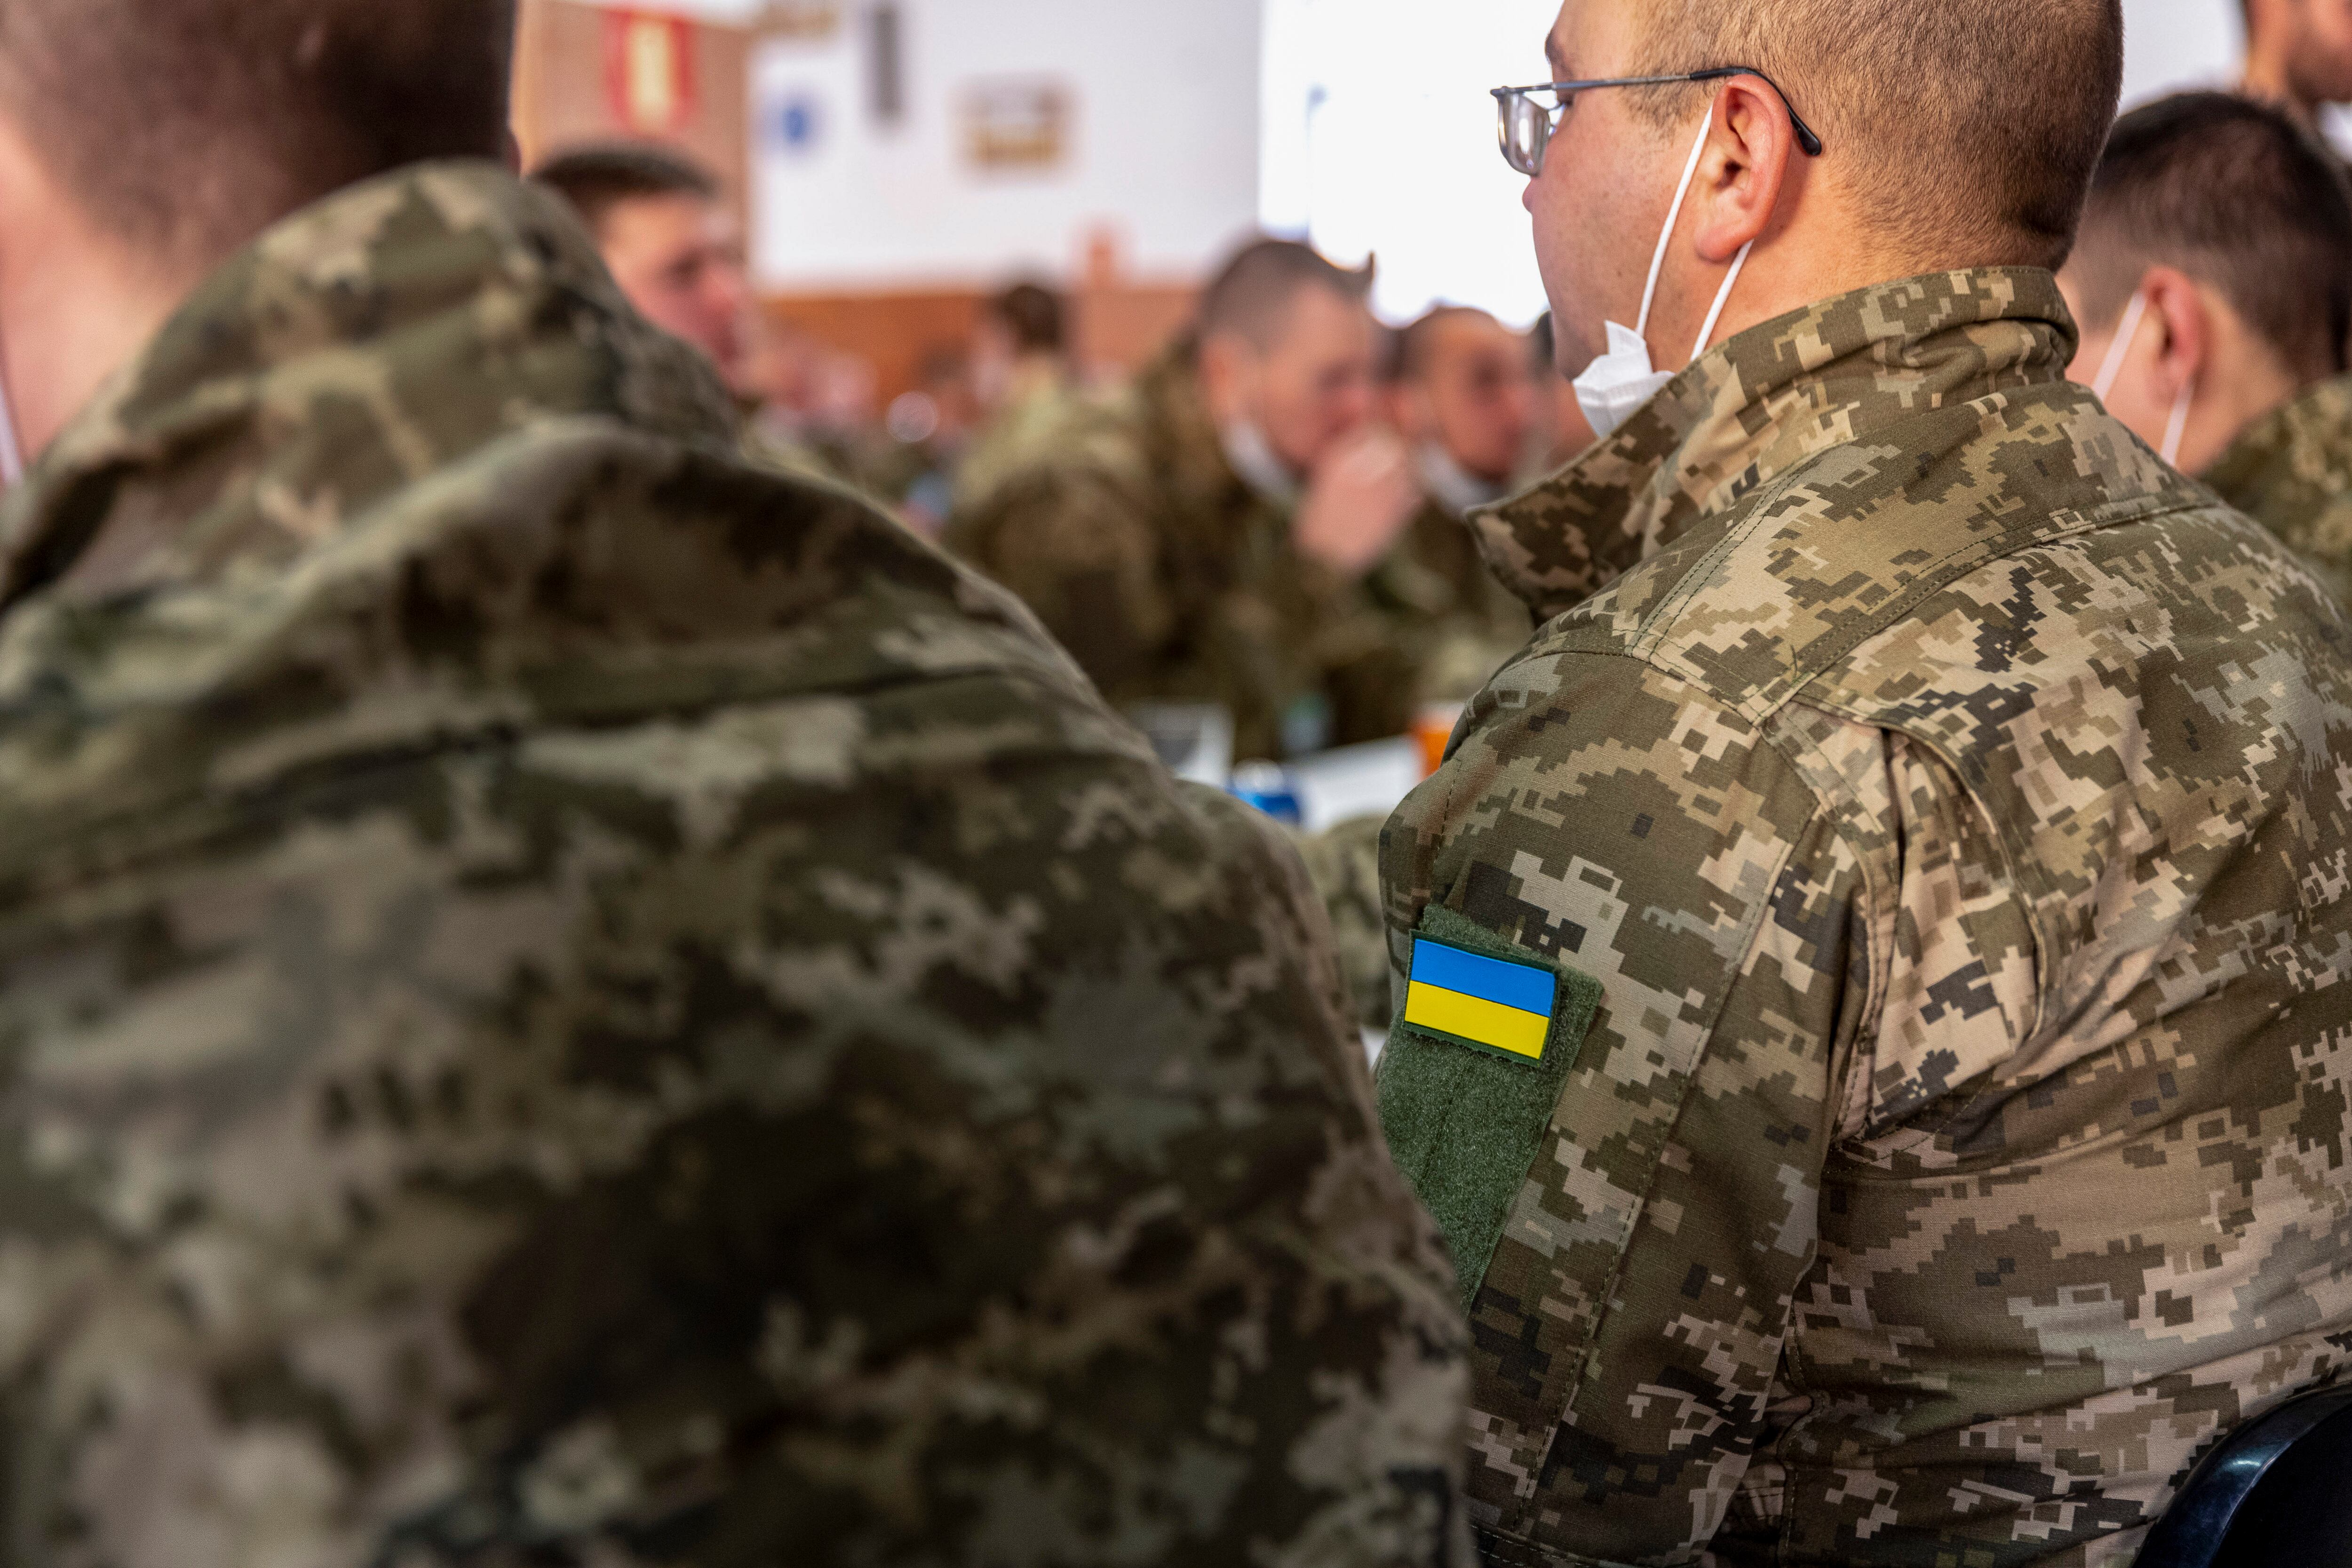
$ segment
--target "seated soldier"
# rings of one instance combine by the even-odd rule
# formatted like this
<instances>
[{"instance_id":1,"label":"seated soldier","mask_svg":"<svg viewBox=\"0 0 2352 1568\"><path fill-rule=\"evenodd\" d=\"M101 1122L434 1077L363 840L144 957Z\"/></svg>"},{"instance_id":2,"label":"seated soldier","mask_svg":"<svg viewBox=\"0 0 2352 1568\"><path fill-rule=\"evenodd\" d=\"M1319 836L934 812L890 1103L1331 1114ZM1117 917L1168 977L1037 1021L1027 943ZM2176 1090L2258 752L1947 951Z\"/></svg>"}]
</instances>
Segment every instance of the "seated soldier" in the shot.
<instances>
[{"instance_id":1,"label":"seated soldier","mask_svg":"<svg viewBox=\"0 0 2352 1568\"><path fill-rule=\"evenodd\" d=\"M1461 1327L1434 1237L1387 1158L1297 863L1234 802L1178 787L1013 603L852 499L745 465L710 367L630 310L567 208L502 168L514 7L505 0L7 0L0 18L0 333L6 384L37 463L0 513L0 1037L2 1557L15 1568L668 1564L1460 1563Z\"/></svg>"},{"instance_id":2,"label":"seated soldier","mask_svg":"<svg viewBox=\"0 0 2352 1568\"><path fill-rule=\"evenodd\" d=\"M973 332L970 381L985 422L964 455L955 479L957 505L968 508L982 503L1003 479L1052 456L1059 432L1086 408L1070 355L1068 311L1064 297L1037 282L1022 282L989 300Z\"/></svg>"},{"instance_id":3,"label":"seated soldier","mask_svg":"<svg viewBox=\"0 0 2352 1568\"><path fill-rule=\"evenodd\" d=\"M1472 707L1447 766L1388 827L1383 883L1404 1000L1380 1072L1391 1142L1446 1227L1474 1318L1473 1510L1498 1563L2124 1564L2215 1435L2338 1373L2352 1335L2352 647L2325 592L2265 531L2166 466L2065 374L2077 339L2056 283L2120 95L2124 26L2117 0L1568 1L1549 40L1552 88L1505 93L1507 152L1522 173L1563 354L1601 444L1480 525L1545 627Z\"/></svg>"},{"instance_id":4,"label":"seated soldier","mask_svg":"<svg viewBox=\"0 0 2352 1568\"><path fill-rule=\"evenodd\" d=\"M1526 458L1536 419L1537 399L1525 342L1483 310L1456 307L1435 310L1400 333L1386 395L1390 422L1409 444L1424 498L1393 552L1369 575L1367 588L1411 661L1416 702L1434 705L1465 702L1507 659L1524 647L1534 628L1527 607L1486 566L1466 521L1472 510L1499 501L1508 493Z\"/></svg>"},{"instance_id":5,"label":"seated soldier","mask_svg":"<svg viewBox=\"0 0 2352 1568\"><path fill-rule=\"evenodd\" d=\"M1372 425L1375 326L1365 301L1370 278L1342 271L1302 245L1267 240L1244 249L1205 292L1195 328L1146 373L1128 400L1062 427L1055 455L1003 479L950 529L950 546L1024 598L1117 708L1174 704L1223 708L1231 719L1237 756L1276 760L1405 732L1413 718L1410 673L1364 594L1361 579L1387 554L1421 500L1406 454Z\"/></svg>"},{"instance_id":6,"label":"seated soldier","mask_svg":"<svg viewBox=\"0 0 2352 1568\"><path fill-rule=\"evenodd\" d=\"M2100 395L2109 410L2153 448L2265 525L2319 570L2338 599L2352 601L2352 379L2345 375L2352 318L2352 190L2337 160L2279 110L2230 95L2196 92L2149 104L2119 121L2094 183L2080 241L2060 280L2084 332L2072 374Z\"/></svg>"}]
</instances>

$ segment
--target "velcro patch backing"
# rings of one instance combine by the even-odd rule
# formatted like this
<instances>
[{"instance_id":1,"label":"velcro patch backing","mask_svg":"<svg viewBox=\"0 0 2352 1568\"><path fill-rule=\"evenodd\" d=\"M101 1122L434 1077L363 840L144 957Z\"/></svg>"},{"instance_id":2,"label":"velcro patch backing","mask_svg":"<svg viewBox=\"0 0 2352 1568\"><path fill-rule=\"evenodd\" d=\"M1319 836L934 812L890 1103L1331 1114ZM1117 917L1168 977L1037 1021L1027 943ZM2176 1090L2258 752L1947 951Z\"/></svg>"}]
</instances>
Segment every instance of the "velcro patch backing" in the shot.
<instances>
[{"instance_id":1,"label":"velcro patch backing","mask_svg":"<svg viewBox=\"0 0 2352 1568\"><path fill-rule=\"evenodd\" d=\"M1446 1237L1462 1284L1465 1306L1474 1301L1603 997L1599 981L1504 941L1447 908L1432 906L1414 940L1412 973L1378 1074L1381 1113L1393 1155Z\"/></svg>"}]
</instances>

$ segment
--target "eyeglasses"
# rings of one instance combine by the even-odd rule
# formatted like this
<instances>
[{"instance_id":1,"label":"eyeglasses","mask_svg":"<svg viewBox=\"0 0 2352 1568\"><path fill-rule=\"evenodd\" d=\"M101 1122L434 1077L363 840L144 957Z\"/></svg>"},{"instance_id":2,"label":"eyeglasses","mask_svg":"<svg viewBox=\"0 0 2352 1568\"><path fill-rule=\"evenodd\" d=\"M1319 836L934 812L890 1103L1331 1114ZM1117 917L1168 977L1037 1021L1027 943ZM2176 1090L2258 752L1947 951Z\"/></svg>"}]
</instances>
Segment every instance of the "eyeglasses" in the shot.
<instances>
[{"instance_id":1,"label":"eyeglasses","mask_svg":"<svg viewBox=\"0 0 2352 1568\"><path fill-rule=\"evenodd\" d=\"M1750 75L1770 86L1787 109L1800 146L1808 156L1820 157L1824 150L1821 139L1797 113L1784 91L1765 74L1749 67L1715 68L1692 74L1558 82L1494 89L1499 110L1499 136L1503 155L1513 169L1533 179L1542 173L1546 150L1562 117L1579 92L1598 89L1699 84ZM1535 101L1535 96L1548 92L1556 95L1556 103L1549 108Z\"/></svg>"}]
</instances>

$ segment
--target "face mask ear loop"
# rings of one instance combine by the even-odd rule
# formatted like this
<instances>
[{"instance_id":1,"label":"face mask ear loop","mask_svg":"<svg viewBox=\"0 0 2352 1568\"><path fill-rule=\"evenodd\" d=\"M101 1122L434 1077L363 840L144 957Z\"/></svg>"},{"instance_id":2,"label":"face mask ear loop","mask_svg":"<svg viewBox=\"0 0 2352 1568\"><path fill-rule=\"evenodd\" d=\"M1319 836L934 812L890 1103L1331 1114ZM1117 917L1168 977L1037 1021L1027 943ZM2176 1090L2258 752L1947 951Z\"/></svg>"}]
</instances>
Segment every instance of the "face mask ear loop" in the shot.
<instances>
[{"instance_id":1,"label":"face mask ear loop","mask_svg":"<svg viewBox=\"0 0 2352 1568\"><path fill-rule=\"evenodd\" d=\"M2103 404L2108 399L2118 378L2147 308L2147 297L2145 290L2135 294L2122 319L2101 371L2093 385L2094 392Z\"/></svg>"},{"instance_id":2,"label":"face mask ear loop","mask_svg":"<svg viewBox=\"0 0 2352 1568\"><path fill-rule=\"evenodd\" d=\"M2193 378L2182 387L2170 417L2161 456L2168 466L2178 468L2178 461L2196 390L2196 383Z\"/></svg>"},{"instance_id":3,"label":"face mask ear loop","mask_svg":"<svg viewBox=\"0 0 2352 1568\"><path fill-rule=\"evenodd\" d=\"M0 489L14 489L24 479L26 468L11 400L6 388L5 374L0 374Z\"/></svg>"},{"instance_id":4,"label":"face mask ear loop","mask_svg":"<svg viewBox=\"0 0 2352 1568\"><path fill-rule=\"evenodd\" d=\"M1705 121L1676 193L1654 255L1635 328L1636 334L1644 338L1663 269L1681 213L1701 162L1712 126L1712 106L1710 102Z\"/></svg>"},{"instance_id":5,"label":"face mask ear loop","mask_svg":"<svg viewBox=\"0 0 2352 1568\"><path fill-rule=\"evenodd\" d=\"M1700 331L1690 357L1693 363L1706 352L1755 242L1751 240L1741 248L1716 299L1714 305Z\"/></svg>"}]
</instances>

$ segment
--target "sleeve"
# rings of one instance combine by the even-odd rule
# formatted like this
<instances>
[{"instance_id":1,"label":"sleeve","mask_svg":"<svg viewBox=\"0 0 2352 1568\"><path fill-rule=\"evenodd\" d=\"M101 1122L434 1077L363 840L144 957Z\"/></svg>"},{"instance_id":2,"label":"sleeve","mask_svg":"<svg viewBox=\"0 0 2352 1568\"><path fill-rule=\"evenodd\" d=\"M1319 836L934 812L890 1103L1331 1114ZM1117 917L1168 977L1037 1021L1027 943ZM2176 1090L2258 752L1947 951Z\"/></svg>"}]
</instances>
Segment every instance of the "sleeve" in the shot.
<instances>
[{"instance_id":1,"label":"sleeve","mask_svg":"<svg viewBox=\"0 0 2352 1568\"><path fill-rule=\"evenodd\" d=\"M1763 1434L1794 1300L1815 1260L1821 1180L1869 1002L1862 864L1805 776L1753 724L1671 676L1628 659L1573 654L1517 666L1489 693L1448 777L1392 828L1383 854L1394 939L1420 996L1425 937L1444 937L1549 966L1600 995L1588 1027L1555 1027L1540 1090L1522 1067L1414 1030L1411 1000L1380 1074L1383 1117L1402 1163L1444 1224L1468 1291L1475 1335L1473 1506L1497 1521L1502 1562L1513 1538L1570 1562L1683 1562L1714 1537Z\"/></svg>"},{"instance_id":2,"label":"sleeve","mask_svg":"<svg viewBox=\"0 0 2352 1568\"><path fill-rule=\"evenodd\" d=\"M947 536L951 550L1023 599L1114 705L1137 698L1177 631L1178 611L1166 579L1148 501L1136 485L1105 463L1087 461L1036 466L995 486L982 505L955 521Z\"/></svg>"}]
</instances>

